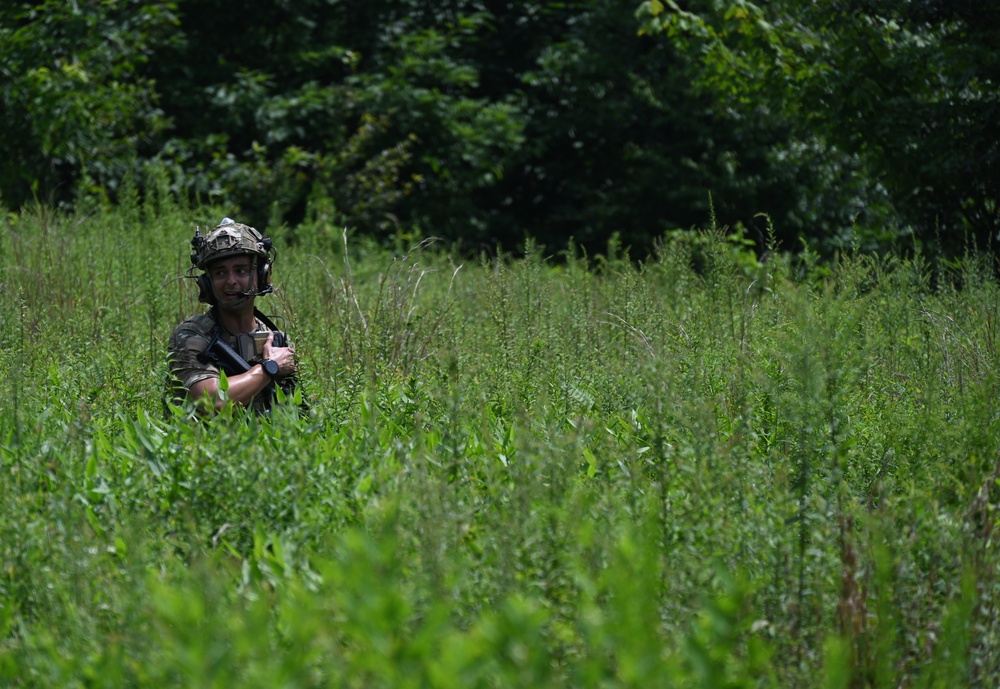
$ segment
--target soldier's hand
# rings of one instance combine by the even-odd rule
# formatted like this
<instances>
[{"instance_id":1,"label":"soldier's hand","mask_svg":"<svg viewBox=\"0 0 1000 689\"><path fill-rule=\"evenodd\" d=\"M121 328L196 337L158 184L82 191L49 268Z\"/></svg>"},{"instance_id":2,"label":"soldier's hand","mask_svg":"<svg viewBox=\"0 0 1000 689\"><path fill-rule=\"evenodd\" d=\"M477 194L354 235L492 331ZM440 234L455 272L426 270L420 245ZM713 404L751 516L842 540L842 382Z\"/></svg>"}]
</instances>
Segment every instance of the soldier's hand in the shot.
<instances>
[{"instance_id":1,"label":"soldier's hand","mask_svg":"<svg viewBox=\"0 0 1000 689\"><path fill-rule=\"evenodd\" d=\"M296 369L295 355L294 345L290 342L288 347L278 347L273 345L274 332L270 332L268 336L263 348L263 354L264 358L272 359L279 365L279 374L284 376L294 373Z\"/></svg>"}]
</instances>

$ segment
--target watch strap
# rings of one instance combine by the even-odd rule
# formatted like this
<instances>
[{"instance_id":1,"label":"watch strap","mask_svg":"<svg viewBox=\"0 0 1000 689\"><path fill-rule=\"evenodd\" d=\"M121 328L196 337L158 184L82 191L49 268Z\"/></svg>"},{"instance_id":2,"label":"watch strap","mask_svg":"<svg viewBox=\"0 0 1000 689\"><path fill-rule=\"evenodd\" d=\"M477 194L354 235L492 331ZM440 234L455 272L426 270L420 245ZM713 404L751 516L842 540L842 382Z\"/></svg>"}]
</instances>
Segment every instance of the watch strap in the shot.
<instances>
[{"instance_id":1,"label":"watch strap","mask_svg":"<svg viewBox=\"0 0 1000 689\"><path fill-rule=\"evenodd\" d=\"M278 374L279 370L279 366L274 360L270 359L264 359L261 363L262 368L269 377L273 379Z\"/></svg>"}]
</instances>

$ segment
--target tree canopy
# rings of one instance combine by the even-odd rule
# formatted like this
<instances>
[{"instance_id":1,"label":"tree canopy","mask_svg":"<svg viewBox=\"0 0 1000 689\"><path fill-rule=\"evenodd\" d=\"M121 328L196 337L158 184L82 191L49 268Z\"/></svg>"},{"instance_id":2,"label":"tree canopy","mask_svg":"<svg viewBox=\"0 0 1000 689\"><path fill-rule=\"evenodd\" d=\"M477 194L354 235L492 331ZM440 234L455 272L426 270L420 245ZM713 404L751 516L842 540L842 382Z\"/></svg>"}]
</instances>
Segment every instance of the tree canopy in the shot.
<instances>
[{"instance_id":1,"label":"tree canopy","mask_svg":"<svg viewBox=\"0 0 1000 689\"><path fill-rule=\"evenodd\" d=\"M981 2L850 0L748 2L741 0L562 1L448 0L439 3L329 0L249 0L235 7L221 0L106 0L79 2L12 0L0 9L0 200L11 211L32 200L69 205L84 194L115 200L123 175L159 176L179 198L222 205L260 227L312 219L384 238L400 234L442 236L469 250L514 245L531 236L556 251L572 240L599 251L615 233L636 249L647 249L665 232L717 221L759 235L769 222L786 246L885 248L901 242L945 253L991 246L1000 226L997 140L991 131L998 114L998 9Z\"/></svg>"},{"instance_id":2,"label":"tree canopy","mask_svg":"<svg viewBox=\"0 0 1000 689\"><path fill-rule=\"evenodd\" d=\"M930 249L948 252L962 250L974 242L981 249L992 245L1000 228L1000 144L994 130L1000 114L1000 7L975 0L827 0L820 2L781 0L766 3L695 1L681 6L672 0L642 2L637 12L643 32L661 36L702 59L698 85L731 107L744 107L751 102L766 103L790 123L797 138L820 140L828 149L850 155L859 164L855 173L884 191L884 206L858 209L860 226L869 238L891 225L914 232Z\"/></svg>"}]
</instances>

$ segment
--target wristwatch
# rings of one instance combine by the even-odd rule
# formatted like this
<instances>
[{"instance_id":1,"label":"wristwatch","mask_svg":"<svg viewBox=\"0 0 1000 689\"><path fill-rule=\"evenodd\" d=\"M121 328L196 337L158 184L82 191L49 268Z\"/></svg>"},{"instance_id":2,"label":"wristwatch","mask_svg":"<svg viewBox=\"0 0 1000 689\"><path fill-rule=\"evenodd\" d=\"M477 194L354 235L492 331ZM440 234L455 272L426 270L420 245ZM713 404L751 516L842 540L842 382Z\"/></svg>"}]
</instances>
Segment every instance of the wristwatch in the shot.
<instances>
[{"instance_id":1,"label":"wristwatch","mask_svg":"<svg viewBox=\"0 0 1000 689\"><path fill-rule=\"evenodd\" d=\"M272 379L278 375L279 371L279 366L277 362L271 359L265 359L260 363L265 373Z\"/></svg>"}]
</instances>

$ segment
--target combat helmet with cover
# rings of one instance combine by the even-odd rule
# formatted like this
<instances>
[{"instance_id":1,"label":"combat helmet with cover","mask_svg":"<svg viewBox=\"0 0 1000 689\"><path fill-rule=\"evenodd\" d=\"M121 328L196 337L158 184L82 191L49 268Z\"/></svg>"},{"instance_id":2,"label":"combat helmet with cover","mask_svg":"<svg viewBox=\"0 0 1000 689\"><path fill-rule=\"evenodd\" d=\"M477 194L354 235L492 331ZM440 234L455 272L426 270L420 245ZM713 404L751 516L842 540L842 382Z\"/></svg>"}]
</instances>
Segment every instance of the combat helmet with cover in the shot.
<instances>
[{"instance_id":1,"label":"combat helmet with cover","mask_svg":"<svg viewBox=\"0 0 1000 689\"><path fill-rule=\"evenodd\" d=\"M254 257L254 268L257 273L257 284L256 295L268 294L273 291L270 281L270 276L273 260L271 239L263 236L260 232L251 226L236 222L226 217L203 238L198 227L195 236L191 241L192 248L191 261L193 266L207 273L211 264L216 261L238 255L249 255ZM207 275L202 275L198 279L200 301L212 304L214 300Z\"/></svg>"},{"instance_id":2,"label":"combat helmet with cover","mask_svg":"<svg viewBox=\"0 0 1000 689\"><path fill-rule=\"evenodd\" d=\"M271 241L254 228L226 217L203 239L196 229L196 235L192 242L194 252L191 257L192 263L201 270L207 270L210 263L220 259L242 254L256 255L267 259L271 245Z\"/></svg>"}]
</instances>

